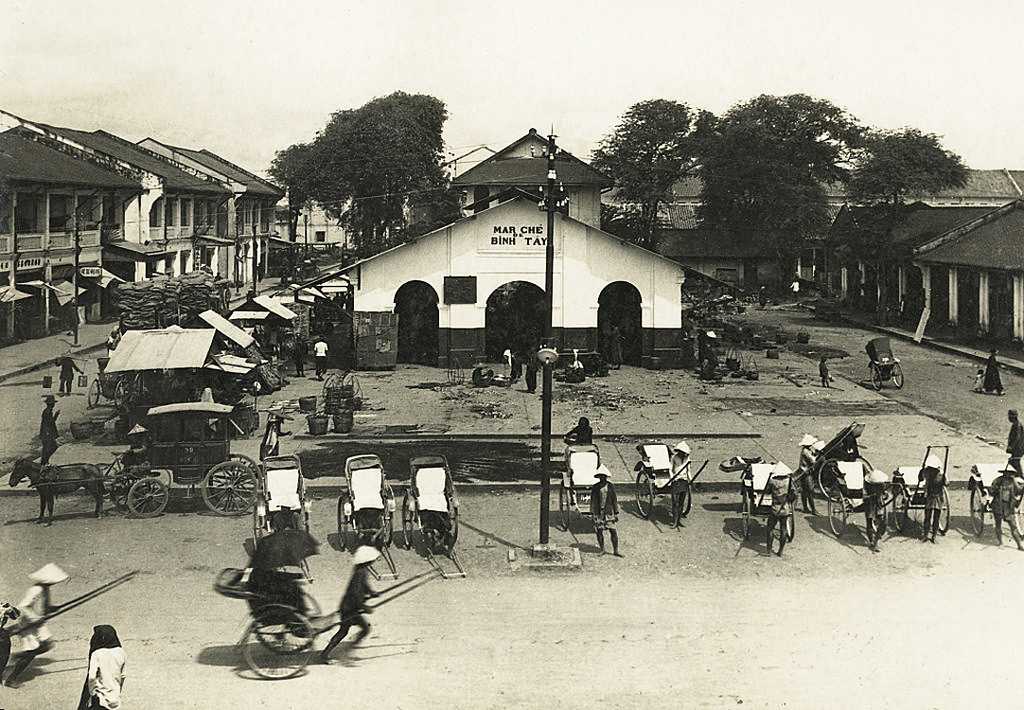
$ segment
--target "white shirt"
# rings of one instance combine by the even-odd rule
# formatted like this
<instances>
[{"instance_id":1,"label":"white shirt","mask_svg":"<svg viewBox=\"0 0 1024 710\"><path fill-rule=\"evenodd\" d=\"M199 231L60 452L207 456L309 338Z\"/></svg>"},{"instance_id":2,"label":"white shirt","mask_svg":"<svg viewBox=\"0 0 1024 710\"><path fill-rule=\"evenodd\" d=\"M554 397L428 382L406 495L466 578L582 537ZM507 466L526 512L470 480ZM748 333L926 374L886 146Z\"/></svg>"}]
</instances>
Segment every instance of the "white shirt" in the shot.
<instances>
[{"instance_id":1,"label":"white shirt","mask_svg":"<svg viewBox=\"0 0 1024 710\"><path fill-rule=\"evenodd\" d=\"M322 341L319 341L314 344L314 351L315 357L326 357L328 351L328 347L326 343Z\"/></svg>"},{"instance_id":2,"label":"white shirt","mask_svg":"<svg viewBox=\"0 0 1024 710\"><path fill-rule=\"evenodd\" d=\"M96 697L102 707L111 710L117 710L120 706L121 688L125 679L125 655L123 648L101 648L93 652L89 659L88 684L90 697Z\"/></svg>"}]
</instances>

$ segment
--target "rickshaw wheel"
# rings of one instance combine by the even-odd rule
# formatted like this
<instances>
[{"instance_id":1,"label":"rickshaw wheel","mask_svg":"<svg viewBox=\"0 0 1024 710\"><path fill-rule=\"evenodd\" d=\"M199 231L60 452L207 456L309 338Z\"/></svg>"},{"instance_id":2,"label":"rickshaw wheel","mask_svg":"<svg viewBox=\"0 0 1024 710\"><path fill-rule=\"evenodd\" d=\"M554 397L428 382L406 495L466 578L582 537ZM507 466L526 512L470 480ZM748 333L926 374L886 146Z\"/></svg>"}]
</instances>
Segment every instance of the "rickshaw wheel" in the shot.
<instances>
[{"instance_id":1,"label":"rickshaw wheel","mask_svg":"<svg viewBox=\"0 0 1024 710\"><path fill-rule=\"evenodd\" d=\"M892 381L896 389L902 389L904 384L904 378L900 364L897 363L893 366Z\"/></svg>"},{"instance_id":2,"label":"rickshaw wheel","mask_svg":"<svg viewBox=\"0 0 1024 710\"><path fill-rule=\"evenodd\" d=\"M381 533L381 539L382 545L386 547L391 545L394 535L394 526L393 513L388 510L387 509L383 515Z\"/></svg>"},{"instance_id":3,"label":"rickshaw wheel","mask_svg":"<svg viewBox=\"0 0 1024 710\"><path fill-rule=\"evenodd\" d=\"M87 408L91 409L99 405L100 397L100 388L99 379L97 376L90 384L87 394Z\"/></svg>"},{"instance_id":4,"label":"rickshaw wheel","mask_svg":"<svg viewBox=\"0 0 1024 710\"><path fill-rule=\"evenodd\" d=\"M947 490L943 488L943 496L939 513L939 532L944 535L948 532L950 521L950 504Z\"/></svg>"},{"instance_id":5,"label":"rickshaw wheel","mask_svg":"<svg viewBox=\"0 0 1024 710\"><path fill-rule=\"evenodd\" d=\"M888 514L894 530L898 533L903 532L903 510L906 500L906 496L902 486L894 486L894 490L893 497L890 503L891 508Z\"/></svg>"},{"instance_id":6,"label":"rickshaw wheel","mask_svg":"<svg viewBox=\"0 0 1024 710\"><path fill-rule=\"evenodd\" d=\"M308 665L311 655L310 651L315 638L315 631L305 616L289 606L274 604L260 608L261 619L254 619L250 624L243 642L243 655L248 666L259 677L270 680L277 680L295 677Z\"/></svg>"},{"instance_id":7,"label":"rickshaw wheel","mask_svg":"<svg viewBox=\"0 0 1024 710\"><path fill-rule=\"evenodd\" d=\"M879 367L873 363L869 365L870 374L870 378L873 386L876 391L880 391L883 383L881 371Z\"/></svg>"},{"instance_id":8,"label":"rickshaw wheel","mask_svg":"<svg viewBox=\"0 0 1024 710\"><path fill-rule=\"evenodd\" d=\"M842 500L836 501L830 498L827 501L828 506L829 522L830 528L837 537L841 537L845 532L847 525L847 517L848 515L846 501Z\"/></svg>"},{"instance_id":9,"label":"rickshaw wheel","mask_svg":"<svg viewBox=\"0 0 1024 710\"><path fill-rule=\"evenodd\" d=\"M786 526L787 542L792 542L795 537L795 516L791 514L787 516L786 522Z\"/></svg>"},{"instance_id":10,"label":"rickshaw wheel","mask_svg":"<svg viewBox=\"0 0 1024 710\"><path fill-rule=\"evenodd\" d=\"M346 501L346 497L343 493L338 499L337 506L337 514L336 518L337 524L337 533L344 549L345 546L346 526L346 520L344 510L344 505Z\"/></svg>"},{"instance_id":11,"label":"rickshaw wheel","mask_svg":"<svg viewBox=\"0 0 1024 710\"><path fill-rule=\"evenodd\" d=\"M817 479L818 487L824 497L829 501L836 501L840 500L839 496L838 485L831 488L825 487L825 472L827 467L831 471L835 466L836 461L826 461L819 468L817 474ZM836 477L833 472L833 479Z\"/></svg>"},{"instance_id":12,"label":"rickshaw wheel","mask_svg":"<svg viewBox=\"0 0 1024 710\"><path fill-rule=\"evenodd\" d=\"M448 548L448 555L450 556L454 551L458 539L459 525L459 515L458 508L455 507L451 516L451 525L450 544Z\"/></svg>"},{"instance_id":13,"label":"rickshaw wheel","mask_svg":"<svg viewBox=\"0 0 1024 710\"><path fill-rule=\"evenodd\" d=\"M563 531L569 531L569 522L570 512L569 503L567 499L565 487L563 485L559 490L559 508Z\"/></svg>"},{"instance_id":14,"label":"rickshaw wheel","mask_svg":"<svg viewBox=\"0 0 1024 710\"><path fill-rule=\"evenodd\" d=\"M412 510L411 499L407 492L403 499L402 510L402 524L404 547L407 549L413 549L414 516Z\"/></svg>"},{"instance_id":15,"label":"rickshaw wheel","mask_svg":"<svg viewBox=\"0 0 1024 710\"><path fill-rule=\"evenodd\" d=\"M742 511L742 524L743 538L745 539L749 538L751 525L752 505L750 498L744 489L743 493L741 513Z\"/></svg>"},{"instance_id":16,"label":"rickshaw wheel","mask_svg":"<svg viewBox=\"0 0 1024 710\"><path fill-rule=\"evenodd\" d=\"M128 510L133 517L146 518L158 516L163 512L167 505L169 497L169 491L167 487L159 478L151 477L138 479L129 489L126 502Z\"/></svg>"},{"instance_id":17,"label":"rickshaw wheel","mask_svg":"<svg viewBox=\"0 0 1024 710\"><path fill-rule=\"evenodd\" d=\"M981 536L983 532L985 523L986 504L985 497L983 496L979 487L975 487L971 492L970 499L970 513L973 531L977 536Z\"/></svg>"},{"instance_id":18,"label":"rickshaw wheel","mask_svg":"<svg viewBox=\"0 0 1024 710\"><path fill-rule=\"evenodd\" d=\"M645 471L639 471L635 480L635 494L639 515L645 519L649 519L653 511L654 497L653 484Z\"/></svg>"},{"instance_id":19,"label":"rickshaw wheel","mask_svg":"<svg viewBox=\"0 0 1024 710\"><path fill-rule=\"evenodd\" d=\"M208 509L220 515L227 516L245 515L251 511L255 503L257 482L254 468L238 460L228 460L213 466L203 479L200 486L203 499Z\"/></svg>"}]
</instances>

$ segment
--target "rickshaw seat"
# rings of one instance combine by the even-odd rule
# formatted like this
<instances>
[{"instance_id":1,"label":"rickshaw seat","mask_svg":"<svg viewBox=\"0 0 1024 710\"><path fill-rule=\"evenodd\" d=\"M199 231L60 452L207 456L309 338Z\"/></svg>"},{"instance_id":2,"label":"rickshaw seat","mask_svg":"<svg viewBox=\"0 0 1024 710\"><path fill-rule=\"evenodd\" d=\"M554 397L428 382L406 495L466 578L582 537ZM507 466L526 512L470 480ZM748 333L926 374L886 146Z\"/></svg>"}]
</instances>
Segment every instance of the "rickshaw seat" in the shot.
<instances>
[{"instance_id":1,"label":"rickshaw seat","mask_svg":"<svg viewBox=\"0 0 1024 710\"><path fill-rule=\"evenodd\" d=\"M448 501L445 491L447 476L445 469L438 467L430 467L417 469L415 482L418 493L418 506L420 510L431 511L448 514L449 510Z\"/></svg>"},{"instance_id":2,"label":"rickshaw seat","mask_svg":"<svg viewBox=\"0 0 1024 710\"><path fill-rule=\"evenodd\" d=\"M358 469L351 472L351 492L354 510L369 509L378 509L383 510L385 506L381 491L384 474L383 469L379 467Z\"/></svg>"},{"instance_id":3,"label":"rickshaw seat","mask_svg":"<svg viewBox=\"0 0 1024 710\"><path fill-rule=\"evenodd\" d=\"M996 478L1000 476L1006 468L1006 464L973 464L971 470L972 477L976 474L986 488L990 488Z\"/></svg>"},{"instance_id":4,"label":"rickshaw seat","mask_svg":"<svg viewBox=\"0 0 1024 710\"><path fill-rule=\"evenodd\" d=\"M600 467L599 455L591 450L581 452L570 452L569 457L569 476L573 487L590 487L598 482L596 474Z\"/></svg>"},{"instance_id":5,"label":"rickshaw seat","mask_svg":"<svg viewBox=\"0 0 1024 710\"><path fill-rule=\"evenodd\" d=\"M759 463L750 465L753 491L758 492L762 492L766 489L768 481L771 478L774 465L767 463Z\"/></svg>"},{"instance_id":6,"label":"rickshaw seat","mask_svg":"<svg viewBox=\"0 0 1024 710\"><path fill-rule=\"evenodd\" d=\"M840 461L836 463L838 471L842 476L845 482L846 489L851 492L862 493L864 486L864 468L862 463L858 461Z\"/></svg>"},{"instance_id":7,"label":"rickshaw seat","mask_svg":"<svg viewBox=\"0 0 1024 710\"><path fill-rule=\"evenodd\" d=\"M299 469L271 469L266 472L267 507L269 511L275 511L286 507L297 511L301 506L301 500L299 494L299 488L301 477Z\"/></svg>"},{"instance_id":8,"label":"rickshaw seat","mask_svg":"<svg viewBox=\"0 0 1024 710\"><path fill-rule=\"evenodd\" d=\"M658 473L668 473L671 469L671 454L668 446L663 444L651 444L643 446L644 455L647 459L648 466L654 471Z\"/></svg>"}]
</instances>

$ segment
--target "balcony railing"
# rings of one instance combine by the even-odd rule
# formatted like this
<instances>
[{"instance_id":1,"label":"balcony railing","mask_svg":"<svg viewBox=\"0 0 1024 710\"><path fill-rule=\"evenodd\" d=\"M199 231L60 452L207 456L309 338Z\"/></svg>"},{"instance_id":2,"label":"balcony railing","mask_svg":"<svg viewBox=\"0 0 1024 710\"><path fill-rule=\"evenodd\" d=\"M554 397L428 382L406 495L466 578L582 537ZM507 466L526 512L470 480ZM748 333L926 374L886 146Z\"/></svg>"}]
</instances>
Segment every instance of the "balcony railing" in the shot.
<instances>
[{"instance_id":1,"label":"balcony railing","mask_svg":"<svg viewBox=\"0 0 1024 710\"><path fill-rule=\"evenodd\" d=\"M12 242L13 241L9 235L0 235L0 253L12 253Z\"/></svg>"},{"instance_id":2,"label":"balcony railing","mask_svg":"<svg viewBox=\"0 0 1024 710\"><path fill-rule=\"evenodd\" d=\"M149 227L149 237L150 241L162 241L164 238L164 227Z\"/></svg>"},{"instance_id":3,"label":"balcony railing","mask_svg":"<svg viewBox=\"0 0 1024 710\"><path fill-rule=\"evenodd\" d=\"M17 247L19 252L34 251L34 250L41 251L43 248L45 234L35 234L27 233L17 235Z\"/></svg>"},{"instance_id":4,"label":"balcony railing","mask_svg":"<svg viewBox=\"0 0 1024 710\"><path fill-rule=\"evenodd\" d=\"M79 245L82 247L92 247L99 246L101 242L99 230L88 230L79 232Z\"/></svg>"},{"instance_id":5,"label":"balcony railing","mask_svg":"<svg viewBox=\"0 0 1024 710\"><path fill-rule=\"evenodd\" d=\"M73 235L69 233L50 233L48 241L47 248L52 249L68 249L72 248L73 242Z\"/></svg>"}]
</instances>

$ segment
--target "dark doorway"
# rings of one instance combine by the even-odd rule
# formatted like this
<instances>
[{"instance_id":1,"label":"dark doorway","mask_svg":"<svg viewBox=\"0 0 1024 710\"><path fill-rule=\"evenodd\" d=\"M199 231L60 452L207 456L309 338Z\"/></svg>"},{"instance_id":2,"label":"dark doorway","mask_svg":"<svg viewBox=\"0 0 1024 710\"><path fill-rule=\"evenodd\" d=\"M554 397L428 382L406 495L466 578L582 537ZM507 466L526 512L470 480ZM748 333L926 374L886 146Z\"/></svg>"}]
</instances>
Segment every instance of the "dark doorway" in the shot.
<instances>
[{"instance_id":1,"label":"dark doorway","mask_svg":"<svg viewBox=\"0 0 1024 710\"><path fill-rule=\"evenodd\" d=\"M505 348L520 353L535 349L541 338L545 316L545 300L543 290L534 284L522 281L513 281L500 286L487 298L485 318L485 353L489 361L497 362L501 360Z\"/></svg>"},{"instance_id":2,"label":"dark doorway","mask_svg":"<svg viewBox=\"0 0 1024 710\"><path fill-rule=\"evenodd\" d=\"M1013 335L1013 279L1011 273L994 271L989 273L989 310L990 332L993 337L1002 340L1010 340Z\"/></svg>"},{"instance_id":3,"label":"dark doorway","mask_svg":"<svg viewBox=\"0 0 1024 710\"><path fill-rule=\"evenodd\" d=\"M978 272L972 269L959 268L957 273L958 279L958 325L972 336L979 326L979 284L980 280Z\"/></svg>"},{"instance_id":4,"label":"dark doorway","mask_svg":"<svg viewBox=\"0 0 1024 710\"><path fill-rule=\"evenodd\" d=\"M599 296L597 324L598 328L599 350L607 360L612 361L613 344L617 329L617 337L621 347L622 364L640 366L642 354L642 335L641 295L636 287L629 283L618 281L610 284L604 288Z\"/></svg>"},{"instance_id":5,"label":"dark doorway","mask_svg":"<svg viewBox=\"0 0 1024 710\"><path fill-rule=\"evenodd\" d=\"M438 361L438 332L439 328L438 297L431 285L421 281L409 281L399 288L395 296L395 311L398 317L398 335L397 362L429 365L436 366Z\"/></svg>"}]
</instances>

